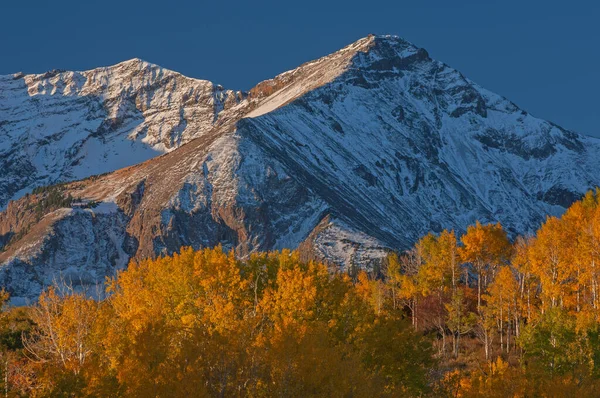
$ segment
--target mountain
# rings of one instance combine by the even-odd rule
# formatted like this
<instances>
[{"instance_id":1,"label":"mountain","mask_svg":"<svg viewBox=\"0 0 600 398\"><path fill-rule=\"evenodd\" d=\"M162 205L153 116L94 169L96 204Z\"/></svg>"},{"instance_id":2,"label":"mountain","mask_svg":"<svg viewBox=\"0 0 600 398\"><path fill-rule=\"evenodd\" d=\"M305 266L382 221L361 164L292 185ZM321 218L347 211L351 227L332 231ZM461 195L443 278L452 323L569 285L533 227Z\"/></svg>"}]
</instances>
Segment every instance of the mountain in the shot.
<instances>
[{"instance_id":1,"label":"mountain","mask_svg":"<svg viewBox=\"0 0 600 398\"><path fill-rule=\"evenodd\" d=\"M111 66L84 72L51 71L40 75L24 75L20 73L9 76L0 76L0 166L3 171L0 181L0 209L5 207L9 200L18 198L36 187L79 179L133 165L170 151L195 138L199 137L217 123L221 112L243 99L243 93L226 90L207 81L192 79L137 59Z\"/></svg>"},{"instance_id":2,"label":"mountain","mask_svg":"<svg viewBox=\"0 0 600 398\"><path fill-rule=\"evenodd\" d=\"M300 248L304 256L324 259L341 266L376 267L388 251L407 248L426 232L450 228L463 232L470 223L500 221L512 236L533 231L549 215L559 215L588 189L600 184L600 140L575 133L532 116L504 98L482 88L451 67L430 58L427 52L400 38L389 36L368 36L339 51L261 83L247 93L222 90L211 83L189 79L136 60L79 74L64 71L52 77L3 77L1 87L15 87L34 80L53 82L59 88L29 89L28 98L2 89L3 102L29 104L39 97L40 109L27 111L21 122L0 122L4 132L16 145L4 153L38 167L37 180L20 178L20 167L2 177L2 187L21 181L18 190L4 192L5 198L18 196L49 176L47 164L57 165L40 151L31 153L17 145L33 130L38 149L50 144L64 149L72 136L88 136L73 154L78 161L58 165L52 181L66 181L90 174L101 163L100 172L120 168L123 161L133 165L102 175L41 190L10 202L0 217L0 281L18 298L34 298L44 286L61 277L75 284L94 285L132 259L174 252L182 246L212 246L220 243L243 257L256 250ZM122 109L122 120L106 131L81 128L86 101L97 101L103 104L95 120L114 120L114 109ZM41 139L50 123L44 114L64 121L59 140ZM88 99L85 90L96 73L108 77L96 97ZM12 105L10 116L34 105ZM78 85L57 84L79 75ZM95 150L82 150L90 140Z\"/></svg>"}]
</instances>

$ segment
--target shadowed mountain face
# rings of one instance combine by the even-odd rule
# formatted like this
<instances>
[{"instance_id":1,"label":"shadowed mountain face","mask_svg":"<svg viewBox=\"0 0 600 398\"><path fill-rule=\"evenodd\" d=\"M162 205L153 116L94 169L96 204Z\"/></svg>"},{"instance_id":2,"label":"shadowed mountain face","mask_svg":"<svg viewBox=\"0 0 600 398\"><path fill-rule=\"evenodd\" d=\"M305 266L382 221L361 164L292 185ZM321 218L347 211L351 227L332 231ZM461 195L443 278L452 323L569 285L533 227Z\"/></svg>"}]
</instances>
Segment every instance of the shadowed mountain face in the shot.
<instances>
[{"instance_id":1,"label":"shadowed mountain face","mask_svg":"<svg viewBox=\"0 0 600 398\"><path fill-rule=\"evenodd\" d=\"M70 151L78 161L60 164L57 180L67 181L95 173L91 165L103 165L97 172L126 168L62 186L59 195L80 198L74 204L49 206L46 191L11 202L0 216L1 280L18 297L31 298L58 275L85 285L94 284L127 264L127 260L176 251L182 246L200 247L221 244L243 256L253 251L299 247L306 256L325 259L342 266L375 266L388 251L407 248L426 232L450 228L461 231L470 223L499 221L514 235L535 230L548 214L558 215L585 191L599 184L600 141L571 132L533 117L505 99L476 85L457 71L429 57L427 52L397 37L369 36L339 51L259 84L247 94L230 91L137 61L83 73L63 72L53 77L3 77L0 83L14 91L1 90L0 107L10 110L8 122L0 122L1 134L8 136L1 159L20 159L32 172L20 177L19 166L0 177L0 189L4 198L14 198L41 182L50 162L43 150L26 150L52 146L46 114L54 112L71 121L61 126L60 140L84 142ZM98 140L98 130L82 128L81 108L91 100L103 103L95 120L111 120L120 108L123 121L103 132L93 151L83 151L89 141ZM90 78L101 72L111 76L90 100ZM20 119L13 115L30 108L38 96L48 108ZM81 76L76 87L58 83L68 76ZM100 201L96 208L82 208L81 202ZM29 85L22 98L17 94L19 84ZM41 90L48 81L61 88ZM157 152L165 155L150 159Z\"/></svg>"}]
</instances>

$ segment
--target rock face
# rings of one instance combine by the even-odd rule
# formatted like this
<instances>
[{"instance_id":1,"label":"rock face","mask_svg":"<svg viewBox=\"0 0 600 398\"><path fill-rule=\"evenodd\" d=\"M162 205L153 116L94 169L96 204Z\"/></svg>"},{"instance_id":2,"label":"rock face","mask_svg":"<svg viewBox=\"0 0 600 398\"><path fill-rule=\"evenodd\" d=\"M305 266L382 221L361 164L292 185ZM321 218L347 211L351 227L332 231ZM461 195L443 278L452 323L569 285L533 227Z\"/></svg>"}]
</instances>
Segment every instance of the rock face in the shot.
<instances>
[{"instance_id":1,"label":"rock face","mask_svg":"<svg viewBox=\"0 0 600 398\"><path fill-rule=\"evenodd\" d=\"M204 133L214 125L223 110L243 101L244 93L226 90L207 81L192 79L137 59L111 66L83 72L52 71L39 75L18 74L0 77L0 167L3 171L0 180L0 209L5 207L9 200L18 198L35 187L79 179L136 164L172 150Z\"/></svg>"},{"instance_id":2,"label":"rock face","mask_svg":"<svg viewBox=\"0 0 600 398\"><path fill-rule=\"evenodd\" d=\"M166 154L108 174L62 185L61 194L101 202L96 208L37 206L46 194L29 195L10 204L0 216L0 281L18 297L32 298L58 274L89 286L124 266L128 259L175 252L182 246L200 247L221 244L243 256L253 251L299 247L306 256L325 259L341 266L375 267L389 250L408 248L425 232L451 228L462 232L470 223L500 221L513 236L536 229L547 215L558 215L585 191L600 184L600 140L580 135L533 117L505 99L482 88L452 68L429 57L427 52L397 37L369 36L335 53L256 85L248 94L217 90L212 84L188 79L174 73L166 89L160 78L152 86L153 93L167 92L188 116L184 94L191 86L173 85L172 79L203 85L205 96L194 108L197 116L185 118L185 129L173 119L161 129L160 117L152 118L153 133L137 133L138 125L150 123L148 113L128 128L124 122L111 137ZM3 124L3 132L17 136L26 134ZM9 153L29 160L26 150ZM3 175L0 184L9 184L13 175ZM133 99L141 95L131 89L125 90ZM86 163L84 158L78 165L68 170L80 170ZM129 76L118 87L131 87ZM75 134L65 126L64 138ZM65 180L82 176L72 172Z\"/></svg>"}]
</instances>

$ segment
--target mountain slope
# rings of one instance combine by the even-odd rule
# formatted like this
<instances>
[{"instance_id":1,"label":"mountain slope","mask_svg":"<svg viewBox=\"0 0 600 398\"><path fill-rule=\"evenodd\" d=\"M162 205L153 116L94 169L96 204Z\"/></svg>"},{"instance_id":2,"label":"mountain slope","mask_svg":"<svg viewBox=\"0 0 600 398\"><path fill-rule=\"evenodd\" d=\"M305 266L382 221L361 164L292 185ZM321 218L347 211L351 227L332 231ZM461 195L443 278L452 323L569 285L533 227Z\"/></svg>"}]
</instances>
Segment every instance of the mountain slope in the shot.
<instances>
[{"instance_id":1,"label":"mountain slope","mask_svg":"<svg viewBox=\"0 0 600 398\"><path fill-rule=\"evenodd\" d=\"M306 256L323 258L341 265L376 266L388 249L405 249L427 231L451 228L461 231L476 220L484 222L499 221L514 235L534 230L548 214L559 214L586 190L600 184L600 177L594 172L600 164L600 141L571 132L532 116L505 99L482 88L443 63L431 59L427 52L397 37L369 36L335 53L263 82L222 112L213 123L185 145L144 163L62 187L62 194L102 202L97 208L47 208L41 217L32 210L45 194L31 195L10 204L0 216L0 246L4 235L4 253L0 254L2 282L20 297L32 297L58 273L91 285L125 265L128 259L173 252L185 244L196 247L222 244L243 256L252 251L300 247Z\"/></svg>"},{"instance_id":2,"label":"mountain slope","mask_svg":"<svg viewBox=\"0 0 600 398\"><path fill-rule=\"evenodd\" d=\"M3 171L0 181L0 209L11 199L16 199L36 187L83 178L96 174L112 171L141 162L174 149L196 137L200 136L216 122L223 110L243 100L244 94L224 89L207 81L192 79L137 59L115 65L83 72L52 71L39 75L24 75L0 76L0 166Z\"/></svg>"}]
</instances>

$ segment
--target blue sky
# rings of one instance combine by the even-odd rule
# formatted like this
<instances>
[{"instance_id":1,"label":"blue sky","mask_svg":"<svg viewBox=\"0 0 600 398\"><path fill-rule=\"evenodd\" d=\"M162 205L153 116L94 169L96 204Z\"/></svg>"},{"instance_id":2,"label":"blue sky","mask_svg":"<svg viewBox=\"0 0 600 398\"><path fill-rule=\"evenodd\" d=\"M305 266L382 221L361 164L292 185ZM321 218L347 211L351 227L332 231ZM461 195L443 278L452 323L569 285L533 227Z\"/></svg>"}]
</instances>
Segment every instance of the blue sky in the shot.
<instances>
[{"instance_id":1,"label":"blue sky","mask_svg":"<svg viewBox=\"0 0 600 398\"><path fill-rule=\"evenodd\" d=\"M314 1L169 1L50 1L32 0L4 2L0 7L0 75L17 72L40 73L52 69L84 70L137 57L180 72L188 76L210 80L232 89L248 89L258 82L312 59L332 52L370 33L398 35L429 51L431 56L453 66L481 85L508 98L533 114L582 133L600 136L600 1L544 1L436 1L382 1L378 0Z\"/></svg>"}]
</instances>

